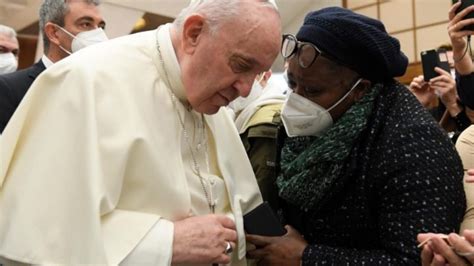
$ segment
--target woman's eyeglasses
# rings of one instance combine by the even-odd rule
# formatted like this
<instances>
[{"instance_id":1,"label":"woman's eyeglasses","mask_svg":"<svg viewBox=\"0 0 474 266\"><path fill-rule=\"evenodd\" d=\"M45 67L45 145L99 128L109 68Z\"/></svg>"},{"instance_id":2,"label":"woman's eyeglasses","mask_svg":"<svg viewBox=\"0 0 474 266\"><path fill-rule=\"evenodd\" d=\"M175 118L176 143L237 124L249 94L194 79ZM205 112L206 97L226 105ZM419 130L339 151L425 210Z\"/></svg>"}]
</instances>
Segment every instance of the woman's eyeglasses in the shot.
<instances>
[{"instance_id":1,"label":"woman's eyeglasses","mask_svg":"<svg viewBox=\"0 0 474 266\"><path fill-rule=\"evenodd\" d=\"M281 52L284 59L286 60L290 58L295 55L296 55L299 64L301 68L309 68L314 62L318 56L322 54L321 50L318 47L311 43L298 41L294 35L289 34L285 34L283 37Z\"/></svg>"}]
</instances>

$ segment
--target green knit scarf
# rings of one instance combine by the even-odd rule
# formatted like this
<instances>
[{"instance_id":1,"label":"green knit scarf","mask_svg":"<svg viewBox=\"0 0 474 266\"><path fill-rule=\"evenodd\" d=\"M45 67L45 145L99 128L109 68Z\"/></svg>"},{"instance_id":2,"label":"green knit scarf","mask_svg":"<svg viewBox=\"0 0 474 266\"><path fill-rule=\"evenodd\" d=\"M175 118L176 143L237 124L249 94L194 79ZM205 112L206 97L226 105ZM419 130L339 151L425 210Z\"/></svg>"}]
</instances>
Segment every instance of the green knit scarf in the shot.
<instances>
[{"instance_id":1,"label":"green knit scarf","mask_svg":"<svg viewBox=\"0 0 474 266\"><path fill-rule=\"evenodd\" d=\"M359 136L366 127L368 118L372 111L375 98L378 96L381 86L376 85L357 102L329 129L322 136L316 137L303 137L287 138L284 143L281 155L281 175L276 179L280 197L304 210L317 210L334 189L338 180L343 174L343 170L345 166L346 160Z\"/></svg>"}]
</instances>

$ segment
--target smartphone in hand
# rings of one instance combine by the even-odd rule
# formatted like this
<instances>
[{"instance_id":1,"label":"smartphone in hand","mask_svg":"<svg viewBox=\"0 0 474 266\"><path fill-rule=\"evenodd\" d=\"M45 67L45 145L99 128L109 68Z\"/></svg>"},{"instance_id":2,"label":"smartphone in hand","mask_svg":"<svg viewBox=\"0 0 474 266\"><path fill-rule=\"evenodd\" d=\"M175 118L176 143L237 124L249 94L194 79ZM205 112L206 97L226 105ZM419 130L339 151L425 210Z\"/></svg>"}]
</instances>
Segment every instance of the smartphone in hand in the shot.
<instances>
[{"instance_id":1,"label":"smartphone in hand","mask_svg":"<svg viewBox=\"0 0 474 266\"><path fill-rule=\"evenodd\" d=\"M438 51L434 50L421 51L421 58L424 80L428 82L432 78L439 76L439 74L435 71L435 67L439 67L443 69L448 72L450 72L448 59L447 56L446 51L442 50Z\"/></svg>"},{"instance_id":2,"label":"smartphone in hand","mask_svg":"<svg viewBox=\"0 0 474 266\"><path fill-rule=\"evenodd\" d=\"M466 8L472 5L474 5L474 0L454 0L453 3L454 4L459 1L463 2L461 4L455 12L457 14ZM474 31L474 24L471 24L466 26L461 29L463 31L467 30L472 31ZM474 12L469 12L465 17L464 15L463 20L466 19L474 18Z\"/></svg>"},{"instance_id":3,"label":"smartphone in hand","mask_svg":"<svg viewBox=\"0 0 474 266\"><path fill-rule=\"evenodd\" d=\"M247 233L250 234L266 236L280 236L285 235L287 231L281 224L278 218L268 203L269 202L264 202L254 209L248 213L244 215L243 219L244 221L244 228Z\"/></svg>"}]
</instances>

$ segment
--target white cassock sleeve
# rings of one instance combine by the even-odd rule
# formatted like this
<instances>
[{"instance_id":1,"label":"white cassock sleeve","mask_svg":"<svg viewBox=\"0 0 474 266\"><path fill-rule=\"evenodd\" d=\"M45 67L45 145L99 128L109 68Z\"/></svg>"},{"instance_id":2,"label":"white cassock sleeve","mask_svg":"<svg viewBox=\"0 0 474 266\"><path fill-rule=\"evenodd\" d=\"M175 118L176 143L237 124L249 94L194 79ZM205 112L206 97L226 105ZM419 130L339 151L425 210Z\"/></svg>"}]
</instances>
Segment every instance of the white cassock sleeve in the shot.
<instances>
[{"instance_id":1,"label":"white cassock sleeve","mask_svg":"<svg viewBox=\"0 0 474 266\"><path fill-rule=\"evenodd\" d=\"M171 265L172 253L172 244L173 240L174 224L168 220L161 219L147 234L138 245L120 264L120 266L150 265L165 265L163 263L167 261L166 265Z\"/></svg>"},{"instance_id":2,"label":"white cassock sleeve","mask_svg":"<svg viewBox=\"0 0 474 266\"><path fill-rule=\"evenodd\" d=\"M140 242L136 247L119 265L122 266L149 265L171 265L172 255L172 244L173 240L174 224L168 220L160 219ZM17 266L27 266L28 264L10 260L0 256L0 265Z\"/></svg>"}]
</instances>

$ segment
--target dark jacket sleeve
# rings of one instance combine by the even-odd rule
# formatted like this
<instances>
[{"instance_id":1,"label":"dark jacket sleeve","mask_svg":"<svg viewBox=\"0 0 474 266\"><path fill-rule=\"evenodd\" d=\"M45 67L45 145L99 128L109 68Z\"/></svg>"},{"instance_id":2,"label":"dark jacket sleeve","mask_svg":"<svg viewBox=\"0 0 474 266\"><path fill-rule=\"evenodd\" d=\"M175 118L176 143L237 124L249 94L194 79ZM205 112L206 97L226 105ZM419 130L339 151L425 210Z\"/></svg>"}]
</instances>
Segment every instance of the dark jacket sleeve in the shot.
<instances>
[{"instance_id":1,"label":"dark jacket sleeve","mask_svg":"<svg viewBox=\"0 0 474 266\"><path fill-rule=\"evenodd\" d=\"M7 124L14 112L17 106L16 101L14 98L14 95L12 95L12 91L6 80L3 76L0 76L0 134L2 133Z\"/></svg>"},{"instance_id":2,"label":"dark jacket sleeve","mask_svg":"<svg viewBox=\"0 0 474 266\"><path fill-rule=\"evenodd\" d=\"M470 73L472 74L460 76L462 75L457 75L456 80L456 86L458 94L460 99L463 104L471 109L474 109L474 73Z\"/></svg>"},{"instance_id":3,"label":"dark jacket sleeve","mask_svg":"<svg viewBox=\"0 0 474 266\"><path fill-rule=\"evenodd\" d=\"M421 123L417 124L403 121L387 132L379 149L375 151L376 159L370 161L371 169L366 178L373 178L368 183L374 182L373 190L374 198L368 203L373 205L374 213L377 223L376 229L378 237L376 249L360 249L319 245L311 245L306 248L303 255L303 265L420 265L420 251L417 247L416 238L418 233L429 232L448 233L458 231L465 209L465 198L462 181L463 171L460 160L453 146L444 134L434 125Z\"/></svg>"},{"instance_id":4,"label":"dark jacket sleeve","mask_svg":"<svg viewBox=\"0 0 474 266\"><path fill-rule=\"evenodd\" d=\"M28 68L16 71L16 72L0 75L0 134L1 134L12 116L30 87L32 83L35 79L41 72L45 70L45 67L41 60L35 64Z\"/></svg>"}]
</instances>

